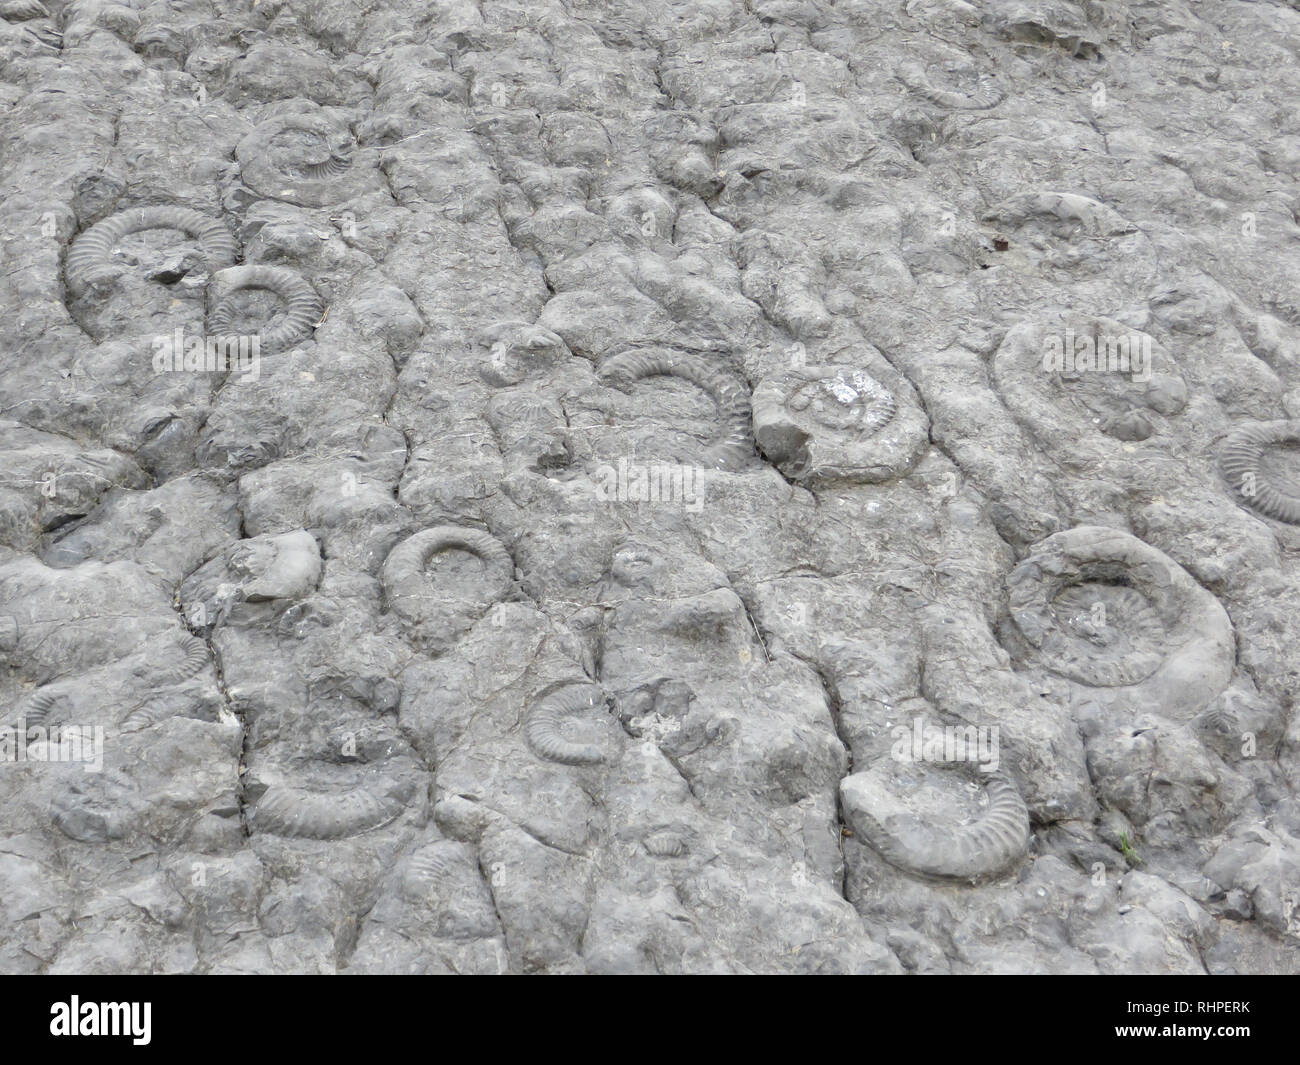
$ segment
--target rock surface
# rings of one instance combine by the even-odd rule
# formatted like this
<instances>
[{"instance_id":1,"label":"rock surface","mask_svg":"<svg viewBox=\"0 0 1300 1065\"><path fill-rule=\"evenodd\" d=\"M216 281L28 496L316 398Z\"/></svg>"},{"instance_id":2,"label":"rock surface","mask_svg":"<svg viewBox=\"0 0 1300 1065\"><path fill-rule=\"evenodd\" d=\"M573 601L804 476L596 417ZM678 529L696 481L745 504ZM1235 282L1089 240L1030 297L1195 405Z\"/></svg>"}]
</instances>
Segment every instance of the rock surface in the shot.
<instances>
[{"instance_id":1,"label":"rock surface","mask_svg":"<svg viewBox=\"0 0 1300 1065\"><path fill-rule=\"evenodd\" d=\"M317 0L49 0L5 6L0 24L0 717L0 972L313 972L1279 973L1300 971L1300 117L1300 11L1294 2L633 0Z\"/></svg>"}]
</instances>

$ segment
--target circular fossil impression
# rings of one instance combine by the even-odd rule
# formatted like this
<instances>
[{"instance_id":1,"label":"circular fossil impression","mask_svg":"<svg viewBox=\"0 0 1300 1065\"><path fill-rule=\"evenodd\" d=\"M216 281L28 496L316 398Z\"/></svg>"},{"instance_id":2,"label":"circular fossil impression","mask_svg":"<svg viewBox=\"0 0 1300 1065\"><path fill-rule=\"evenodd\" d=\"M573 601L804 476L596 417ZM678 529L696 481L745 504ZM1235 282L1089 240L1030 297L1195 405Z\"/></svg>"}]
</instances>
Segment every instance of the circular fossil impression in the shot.
<instances>
[{"instance_id":1,"label":"circular fossil impression","mask_svg":"<svg viewBox=\"0 0 1300 1065\"><path fill-rule=\"evenodd\" d=\"M1165 632L1157 612L1141 593L1130 587L1090 581L1065 588L1052 599L1051 609L1060 633L1058 654L1060 670L1085 683L1108 686L1134 684L1151 675L1159 666L1163 657L1160 648Z\"/></svg>"},{"instance_id":2,"label":"circular fossil impression","mask_svg":"<svg viewBox=\"0 0 1300 1065\"><path fill-rule=\"evenodd\" d=\"M1230 679L1235 658L1235 643L1229 619L1219 602L1172 559L1128 533L1101 527L1082 526L1047 537L1008 576L1009 608L1008 645L1020 660L1095 689L1138 687L1165 716L1189 720L1217 695Z\"/></svg>"},{"instance_id":3,"label":"circular fossil impression","mask_svg":"<svg viewBox=\"0 0 1300 1065\"><path fill-rule=\"evenodd\" d=\"M1148 334L1114 320L1076 314L1062 314L1048 319L1034 318L1019 323L1008 332L993 359L993 379L1009 410L1057 450L1066 443L1065 456L1073 456L1081 428L1085 426L1124 441L1144 441L1165 425L1164 419L1179 415L1187 404L1187 388L1171 356Z\"/></svg>"},{"instance_id":4,"label":"circular fossil impression","mask_svg":"<svg viewBox=\"0 0 1300 1065\"><path fill-rule=\"evenodd\" d=\"M558 690L539 700L530 711L525 727L525 734L528 744L539 757L550 761L571 765L594 765L605 761L606 756L593 729L589 728L587 718L604 705L604 692L592 685L575 685Z\"/></svg>"},{"instance_id":5,"label":"circular fossil impression","mask_svg":"<svg viewBox=\"0 0 1300 1065\"><path fill-rule=\"evenodd\" d=\"M886 759L843 780L841 794L847 818L857 833L890 864L919 877L977 882L1007 871L1026 854L1029 835L1028 811L1014 782L1004 773L970 774L921 762L901 763Z\"/></svg>"},{"instance_id":6,"label":"circular fossil impression","mask_svg":"<svg viewBox=\"0 0 1300 1065\"><path fill-rule=\"evenodd\" d=\"M913 465L928 441L928 424L922 411L908 402L900 403L893 388L865 369L843 366L804 366L762 380L753 396L754 435L761 451L791 479L813 481L884 482L902 474Z\"/></svg>"},{"instance_id":7,"label":"circular fossil impression","mask_svg":"<svg viewBox=\"0 0 1300 1065\"><path fill-rule=\"evenodd\" d=\"M302 206L319 207L351 199L362 193L373 179L373 171L369 164L370 153L356 147L348 130L322 113L297 113L270 118L241 140L235 151L244 183L260 195Z\"/></svg>"},{"instance_id":8,"label":"circular fossil impression","mask_svg":"<svg viewBox=\"0 0 1300 1065\"><path fill-rule=\"evenodd\" d=\"M1225 480L1244 503L1265 516L1292 524L1300 524L1300 420L1248 424L1234 431L1223 446L1220 456L1220 467Z\"/></svg>"},{"instance_id":9,"label":"circular fossil impression","mask_svg":"<svg viewBox=\"0 0 1300 1065\"><path fill-rule=\"evenodd\" d=\"M261 354L272 354L288 349L311 335L323 312L323 303L313 287L293 270L283 267L259 265L243 265L218 271L212 278L214 298L207 325L210 336L236 335L246 331L257 335ZM239 322L248 322L259 317L264 319L258 328L244 330L236 327ZM267 315L268 303L274 308Z\"/></svg>"},{"instance_id":10,"label":"circular fossil impression","mask_svg":"<svg viewBox=\"0 0 1300 1065\"><path fill-rule=\"evenodd\" d=\"M432 649L445 649L472 627L488 606L507 597L514 579L514 563L504 546L490 534L479 530L454 526L439 526L417 532L393 548L385 561L381 577L385 604Z\"/></svg>"},{"instance_id":11,"label":"circular fossil impression","mask_svg":"<svg viewBox=\"0 0 1300 1065\"><path fill-rule=\"evenodd\" d=\"M645 351L630 351L613 356L600 367L599 375L603 383L630 392L636 383L652 377L674 377L689 382L709 395L715 403L720 426L712 443L704 446L701 457L709 467L725 470L740 470L750 461L753 451L749 432L750 414L749 398L740 384L727 373L684 354L653 349Z\"/></svg>"}]
</instances>

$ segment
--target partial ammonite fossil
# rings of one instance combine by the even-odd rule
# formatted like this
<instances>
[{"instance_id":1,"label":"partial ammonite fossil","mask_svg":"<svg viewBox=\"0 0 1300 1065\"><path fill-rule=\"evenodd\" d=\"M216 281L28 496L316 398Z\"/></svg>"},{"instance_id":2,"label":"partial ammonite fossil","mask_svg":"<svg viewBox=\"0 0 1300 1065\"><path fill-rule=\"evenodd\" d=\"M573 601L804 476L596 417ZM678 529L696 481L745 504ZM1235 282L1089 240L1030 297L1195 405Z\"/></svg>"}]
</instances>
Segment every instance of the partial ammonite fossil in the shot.
<instances>
[{"instance_id":1,"label":"partial ammonite fossil","mask_svg":"<svg viewBox=\"0 0 1300 1065\"><path fill-rule=\"evenodd\" d=\"M971 774L921 763L899 763L886 760L842 780L840 789L846 817L856 832L890 864L916 876L975 883L1009 871L1026 854L1029 836L1029 814L1015 783L1005 773Z\"/></svg>"},{"instance_id":2,"label":"partial ammonite fossil","mask_svg":"<svg viewBox=\"0 0 1300 1065\"><path fill-rule=\"evenodd\" d=\"M715 441L706 446L702 459L710 467L726 470L736 470L744 467L754 454L750 433L750 404L745 389L727 373L701 362L698 357L656 349L624 352L609 359L599 369L601 380L627 391L637 382L655 376L677 377L690 382L709 394L716 404L721 427Z\"/></svg>"},{"instance_id":3,"label":"partial ammonite fossil","mask_svg":"<svg viewBox=\"0 0 1300 1065\"><path fill-rule=\"evenodd\" d=\"M1172 559L1128 533L1102 527L1082 526L1047 537L1007 577L1010 623L1005 629L1008 645L1021 663L1036 666L1096 690L1121 689L1127 705L1142 705L1179 720L1190 720L1224 688L1232 675L1236 645L1228 616L1219 602Z\"/></svg>"},{"instance_id":4,"label":"partial ammonite fossil","mask_svg":"<svg viewBox=\"0 0 1300 1065\"><path fill-rule=\"evenodd\" d=\"M1028 426L1050 451L1060 448L1061 462L1091 462L1091 452L1076 447L1081 435L1099 432L1130 443L1147 439L1161 430L1186 407L1188 390L1174 359L1151 335L1113 319L1081 314L1063 313L1024 320L1008 331L992 360L992 380L1011 413Z\"/></svg>"},{"instance_id":5,"label":"partial ammonite fossil","mask_svg":"<svg viewBox=\"0 0 1300 1065\"><path fill-rule=\"evenodd\" d=\"M568 765L593 765L605 761L605 752L599 743L584 739L576 732L584 726L583 717L590 719L591 711L604 706L604 694L597 686L580 684L560 689L538 700L529 711L525 725L525 736L530 747L540 758Z\"/></svg>"},{"instance_id":6,"label":"partial ammonite fossil","mask_svg":"<svg viewBox=\"0 0 1300 1065\"><path fill-rule=\"evenodd\" d=\"M150 230L179 230L197 241L201 249L201 269L211 272L230 266L235 260L237 251L234 239L222 223L189 208L162 205L129 209L110 216L87 229L74 240L67 254L65 272L69 290L76 297L88 289L108 285L128 269L128 264L117 257L118 244L127 236Z\"/></svg>"},{"instance_id":7,"label":"partial ammonite fossil","mask_svg":"<svg viewBox=\"0 0 1300 1065\"><path fill-rule=\"evenodd\" d=\"M169 683L176 683L187 679L196 675L208 666L210 659L206 644L199 638L192 636L185 636L180 642L178 652L168 665L162 679Z\"/></svg>"},{"instance_id":8,"label":"partial ammonite fossil","mask_svg":"<svg viewBox=\"0 0 1300 1065\"><path fill-rule=\"evenodd\" d=\"M803 366L762 379L753 395L754 436L762 453L789 478L806 481L883 482L902 475L916 463L928 442L928 420L919 406L894 394L900 382L891 379L892 388L865 369L843 366ZM876 366L876 374L894 379L894 374Z\"/></svg>"},{"instance_id":9,"label":"partial ammonite fossil","mask_svg":"<svg viewBox=\"0 0 1300 1065\"><path fill-rule=\"evenodd\" d=\"M681 833L668 829L651 832L646 835L642 842L644 848L650 856L662 858L675 858L687 856L688 846Z\"/></svg>"},{"instance_id":10,"label":"partial ammonite fossil","mask_svg":"<svg viewBox=\"0 0 1300 1065\"><path fill-rule=\"evenodd\" d=\"M405 809L407 801L399 789L391 786L363 785L336 792L274 784L266 790L250 816L250 823L256 830L283 837L326 841L350 838L381 827L397 819Z\"/></svg>"},{"instance_id":11,"label":"partial ammonite fossil","mask_svg":"<svg viewBox=\"0 0 1300 1065\"><path fill-rule=\"evenodd\" d=\"M284 267L260 265L243 265L218 271L212 278L213 304L206 323L209 335L220 336L257 333L261 355L285 350L309 337L322 316L324 305L314 288L296 272ZM268 292L285 304L277 319L256 329L241 328L236 323L243 315L239 306L240 294L251 290Z\"/></svg>"},{"instance_id":12,"label":"partial ammonite fossil","mask_svg":"<svg viewBox=\"0 0 1300 1065\"><path fill-rule=\"evenodd\" d=\"M416 533L394 547L385 561L382 572L384 599L388 609L409 623L419 625L436 618L446 604L482 607L505 598L512 586L514 570L513 561L503 545L493 536L480 530L455 526L437 526ZM462 551L474 556L480 564L472 576L436 585L430 579L426 569L436 554L449 551Z\"/></svg>"},{"instance_id":13,"label":"partial ammonite fossil","mask_svg":"<svg viewBox=\"0 0 1300 1065\"><path fill-rule=\"evenodd\" d=\"M970 94L934 88L924 67L917 62L905 62L898 68L898 78L912 91L923 98L942 107L961 110L989 110L1002 101L1003 95L995 85L982 83L978 89Z\"/></svg>"},{"instance_id":14,"label":"partial ammonite fossil","mask_svg":"<svg viewBox=\"0 0 1300 1065\"><path fill-rule=\"evenodd\" d=\"M348 129L321 112L288 114L273 117L260 124L238 143L236 153L244 184L262 196L308 207L339 203L362 194L374 183L373 152L359 148Z\"/></svg>"},{"instance_id":15,"label":"partial ammonite fossil","mask_svg":"<svg viewBox=\"0 0 1300 1065\"><path fill-rule=\"evenodd\" d=\"M1246 424L1234 430L1222 447L1219 458L1221 474L1239 498L1252 509L1268 517L1291 524L1300 524L1300 421L1283 421Z\"/></svg>"}]
</instances>

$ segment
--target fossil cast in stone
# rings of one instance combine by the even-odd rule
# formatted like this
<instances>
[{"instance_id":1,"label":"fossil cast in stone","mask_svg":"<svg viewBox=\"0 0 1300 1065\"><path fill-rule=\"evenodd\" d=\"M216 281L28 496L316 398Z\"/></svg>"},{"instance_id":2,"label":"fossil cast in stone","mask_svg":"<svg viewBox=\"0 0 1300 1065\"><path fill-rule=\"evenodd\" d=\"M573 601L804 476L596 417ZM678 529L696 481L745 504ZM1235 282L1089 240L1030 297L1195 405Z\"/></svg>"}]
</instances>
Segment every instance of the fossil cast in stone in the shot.
<instances>
[{"instance_id":1,"label":"fossil cast in stone","mask_svg":"<svg viewBox=\"0 0 1300 1065\"><path fill-rule=\"evenodd\" d=\"M250 824L258 831L289 838L299 838L325 841L349 838L386 825L402 815L409 797L402 787L377 782L334 792L294 786L273 785L262 795L250 817Z\"/></svg>"},{"instance_id":2,"label":"fossil cast in stone","mask_svg":"<svg viewBox=\"0 0 1300 1065\"><path fill-rule=\"evenodd\" d=\"M895 395L894 390L866 369L845 366L808 366L793 368L761 380L753 395L754 435L762 453L791 479L811 481L883 482L901 475L913 466L928 443L928 422L921 408ZM874 366L876 373L887 376L883 367Z\"/></svg>"},{"instance_id":3,"label":"fossil cast in stone","mask_svg":"<svg viewBox=\"0 0 1300 1065\"><path fill-rule=\"evenodd\" d=\"M1268 517L1291 524L1300 524L1300 420L1245 424L1233 431L1221 448L1219 459L1222 475L1239 498L1252 509Z\"/></svg>"},{"instance_id":4,"label":"fossil cast in stone","mask_svg":"<svg viewBox=\"0 0 1300 1065\"><path fill-rule=\"evenodd\" d=\"M1004 97L998 87L982 84L976 91L969 93L938 89L934 87L925 68L918 62L905 62L898 67L897 77L913 92L934 104L955 110L988 110L1000 103Z\"/></svg>"},{"instance_id":5,"label":"fossil cast in stone","mask_svg":"<svg viewBox=\"0 0 1300 1065\"><path fill-rule=\"evenodd\" d=\"M1015 783L1005 773L975 774L972 780L963 772L914 763L900 764L885 758L865 771L852 774L841 782L841 794L847 818L855 830L892 865L921 877L977 882L1007 871L1026 854L1029 835L1028 812Z\"/></svg>"},{"instance_id":6,"label":"fossil cast in stone","mask_svg":"<svg viewBox=\"0 0 1300 1065\"><path fill-rule=\"evenodd\" d=\"M1144 705L1180 720L1191 720L1230 680L1235 658L1235 643L1230 622L1221 604L1172 559L1128 533L1102 527L1082 526L1047 537L1007 576L1009 623L1003 628L1013 655L1025 664L1036 666L1094 689L1119 689L1131 706Z\"/></svg>"},{"instance_id":7,"label":"fossil cast in stone","mask_svg":"<svg viewBox=\"0 0 1300 1065\"><path fill-rule=\"evenodd\" d=\"M655 349L646 351L629 351L612 357L601 366L599 373L602 380L625 391L638 381L655 376L677 377L695 384L714 399L722 425L717 440L705 448L704 459L710 466L726 470L741 469L754 454L750 434L750 405L745 390L728 374L701 362L696 357Z\"/></svg>"},{"instance_id":8,"label":"fossil cast in stone","mask_svg":"<svg viewBox=\"0 0 1300 1065\"><path fill-rule=\"evenodd\" d=\"M308 207L318 207L354 198L375 184L372 152L358 148L348 130L322 111L281 115L265 120L238 143L236 154L244 183L252 190L266 197Z\"/></svg>"},{"instance_id":9,"label":"fossil cast in stone","mask_svg":"<svg viewBox=\"0 0 1300 1065\"><path fill-rule=\"evenodd\" d=\"M569 731L572 725L580 724L583 715L589 715L593 709L603 706L603 697L599 689L591 685L575 685L554 692L537 701L529 712L525 726L525 734L530 747L541 758L569 765L586 765L597 764L605 760L605 755L600 745L572 738Z\"/></svg>"},{"instance_id":10,"label":"fossil cast in stone","mask_svg":"<svg viewBox=\"0 0 1300 1065\"><path fill-rule=\"evenodd\" d=\"M241 265L218 271L212 278L213 301L207 324L209 334L219 336L255 331L259 337L261 354L270 354L284 350L309 337L320 320L323 310L323 303L313 287L296 272L285 267ZM268 323L255 330L241 328L237 323L242 316L238 301L239 294L250 290L269 292L284 302L283 310L274 324Z\"/></svg>"},{"instance_id":11,"label":"fossil cast in stone","mask_svg":"<svg viewBox=\"0 0 1300 1065\"><path fill-rule=\"evenodd\" d=\"M150 230L180 230L199 243L202 255L201 269L210 272L230 266L236 259L236 244L223 223L200 213L183 207L162 205L136 208L117 213L85 230L72 243L67 255L65 270L69 291L77 297L89 289L108 285L128 269L128 264L115 257L117 246L126 236Z\"/></svg>"}]
</instances>

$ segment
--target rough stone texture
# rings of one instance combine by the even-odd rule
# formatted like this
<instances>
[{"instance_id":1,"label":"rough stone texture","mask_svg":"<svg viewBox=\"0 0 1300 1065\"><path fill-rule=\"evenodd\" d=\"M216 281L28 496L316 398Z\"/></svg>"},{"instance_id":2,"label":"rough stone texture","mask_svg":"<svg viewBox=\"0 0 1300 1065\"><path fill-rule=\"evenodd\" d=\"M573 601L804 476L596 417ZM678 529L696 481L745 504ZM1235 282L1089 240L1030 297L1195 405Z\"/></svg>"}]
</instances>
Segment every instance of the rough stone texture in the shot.
<instances>
[{"instance_id":1,"label":"rough stone texture","mask_svg":"<svg viewBox=\"0 0 1300 1065\"><path fill-rule=\"evenodd\" d=\"M0 970L8 972L389 972L1266 973L1300 971L1300 447L1300 10L1294 2L1095 0L441 0L43 1L0 9L0 694L5 724L102 727L104 764L0 763ZM997 775L898 756L894 730L914 722L998 731ZM156 344L180 331L262 339L259 371L155 371ZM1044 367L1044 343L1063 332L1150 346L1149 372ZM637 502L646 465L696 479Z\"/></svg>"}]
</instances>

